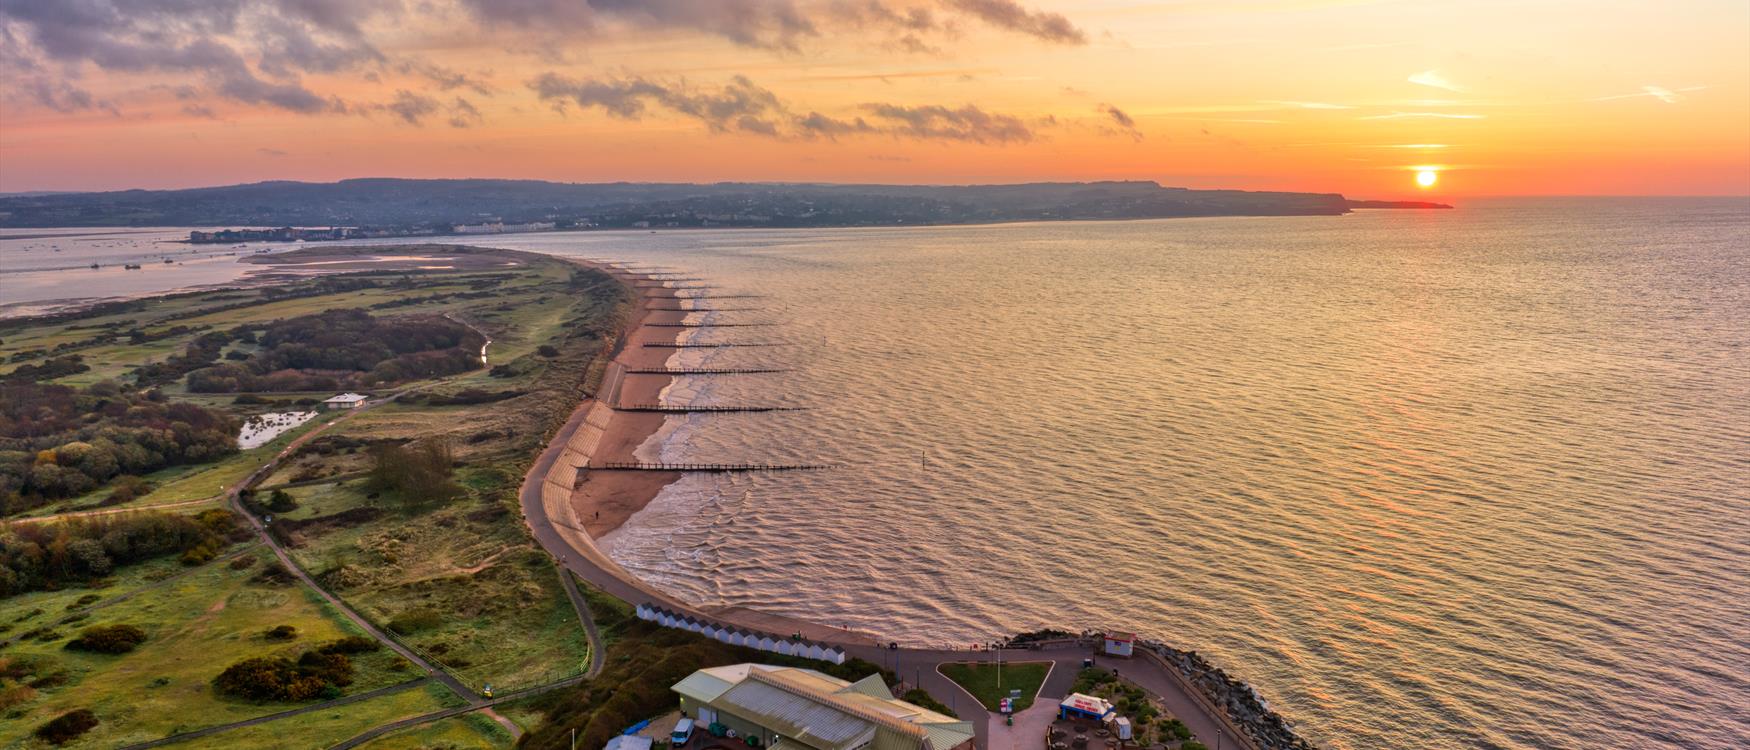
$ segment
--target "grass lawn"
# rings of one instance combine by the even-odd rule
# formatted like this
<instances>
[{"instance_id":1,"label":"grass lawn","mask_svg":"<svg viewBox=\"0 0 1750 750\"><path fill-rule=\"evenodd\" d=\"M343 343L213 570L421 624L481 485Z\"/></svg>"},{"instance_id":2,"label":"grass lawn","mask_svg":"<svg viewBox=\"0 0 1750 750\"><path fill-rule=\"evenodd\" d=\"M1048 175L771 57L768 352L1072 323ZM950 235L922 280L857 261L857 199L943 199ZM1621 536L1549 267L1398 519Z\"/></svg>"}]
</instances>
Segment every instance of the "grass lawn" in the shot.
<instances>
[{"instance_id":1,"label":"grass lawn","mask_svg":"<svg viewBox=\"0 0 1750 750\"><path fill-rule=\"evenodd\" d=\"M169 746L178 750L229 750L233 748L274 748L280 750L322 750L381 725L459 705L461 701L440 685L430 684L423 688L416 688L352 704L224 732ZM378 743L374 742L365 747L378 748ZM425 746L443 748L444 744Z\"/></svg>"},{"instance_id":2,"label":"grass lawn","mask_svg":"<svg viewBox=\"0 0 1750 750\"><path fill-rule=\"evenodd\" d=\"M300 704L257 704L216 695L210 686L214 677L232 663L251 656L282 655L294 657L303 650L356 632L312 592L300 586L263 584L251 580L263 567L268 553L257 549L254 564L237 570L228 563L209 563L203 569L92 613L86 621L57 627L60 637L49 641L31 639L9 646L0 658L25 666L39 686L34 697L9 707L0 716L0 748L23 745L33 729L48 718L79 707L92 710L102 723L69 747L113 747L162 737L176 732L242 720L290 708ZM86 626L132 624L147 632L147 641L131 653L113 656L65 650L64 643ZM350 694L398 683L417 676L416 670L387 648L355 657L354 683L344 689ZM287 642L268 642L263 633L282 623L296 628L297 639Z\"/></svg>"},{"instance_id":3,"label":"grass lawn","mask_svg":"<svg viewBox=\"0 0 1750 750\"><path fill-rule=\"evenodd\" d=\"M497 750L511 747L513 742L509 733L499 724L480 712L473 712L406 729L380 737L362 746L366 750Z\"/></svg>"},{"instance_id":4,"label":"grass lawn","mask_svg":"<svg viewBox=\"0 0 1750 750\"><path fill-rule=\"evenodd\" d=\"M939 665L938 671L964 688L975 697L990 711L998 710L1001 698L1009 697L1012 689L1020 689L1022 697L1012 707L1017 713L1029 707L1052 667L1050 662L1027 662L1003 663L1000 668L1000 688L999 683L999 666L982 663L951 663Z\"/></svg>"}]
</instances>

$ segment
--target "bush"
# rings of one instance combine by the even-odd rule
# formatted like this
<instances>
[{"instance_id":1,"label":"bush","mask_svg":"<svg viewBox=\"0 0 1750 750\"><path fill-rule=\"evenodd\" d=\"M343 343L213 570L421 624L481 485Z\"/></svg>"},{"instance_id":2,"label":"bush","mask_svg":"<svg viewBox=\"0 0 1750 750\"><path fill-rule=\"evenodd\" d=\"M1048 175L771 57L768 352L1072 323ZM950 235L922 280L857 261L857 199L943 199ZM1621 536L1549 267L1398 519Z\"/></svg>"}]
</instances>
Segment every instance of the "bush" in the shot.
<instances>
[{"instance_id":1,"label":"bush","mask_svg":"<svg viewBox=\"0 0 1750 750\"><path fill-rule=\"evenodd\" d=\"M274 489L270 495L266 507L270 511L277 513L287 513L295 510L300 506L291 494L281 489Z\"/></svg>"},{"instance_id":2,"label":"bush","mask_svg":"<svg viewBox=\"0 0 1750 750\"><path fill-rule=\"evenodd\" d=\"M381 648L381 644L372 639L360 636L347 636L330 642L319 649L322 653L342 654L353 655L372 652Z\"/></svg>"},{"instance_id":3,"label":"bush","mask_svg":"<svg viewBox=\"0 0 1750 750\"><path fill-rule=\"evenodd\" d=\"M220 694L256 701L303 701L319 697L331 688L335 691L352 683L353 668L350 659L343 654L311 650L303 653L296 661L282 657L253 657L232 664L214 679L214 689Z\"/></svg>"},{"instance_id":4,"label":"bush","mask_svg":"<svg viewBox=\"0 0 1750 750\"><path fill-rule=\"evenodd\" d=\"M67 642L63 648L71 650L108 654L120 654L130 652L146 640L146 633L141 629L133 625L119 624L118 625L98 626L85 629L80 636Z\"/></svg>"},{"instance_id":5,"label":"bush","mask_svg":"<svg viewBox=\"0 0 1750 750\"><path fill-rule=\"evenodd\" d=\"M551 345L544 344L537 347L537 352L540 356L550 358L559 356L560 352L557 348Z\"/></svg>"},{"instance_id":6,"label":"bush","mask_svg":"<svg viewBox=\"0 0 1750 750\"><path fill-rule=\"evenodd\" d=\"M442 621L441 615L435 610L428 608L417 608L397 614L389 623L389 628L396 633L403 635L408 635L439 626Z\"/></svg>"},{"instance_id":7,"label":"bush","mask_svg":"<svg viewBox=\"0 0 1750 750\"><path fill-rule=\"evenodd\" d=\"M89 709L77 709L63 714L38 727L35 731L36 736L54 745L62 745L87 732L98 725L99 721Z\"/></svg>"},{"instance_id":8,"label":"bush","mask_svg":"<svg viewBox=\"0 0 1750 750\"><path fill-rule=\"evenodd\" d=\"M265 634L266 639L272 641L289 641L295 639L297 630L294 626L281 624L270 629Z\"/></svg>"},{"instance_id":9,"label":"bush","mask_svg":"<svg viewBox=\"0 0 1750 750\"><path fill-rule=\"evenodd\" d=\"M938 701L932 696L921 688L912 688L904 693L901 699L907 702L953 718L958 718L956 713L952 709Z\"/></svg>"},{"instance_id":10,"label":"bush","mask_svg":"<svg viewBox=\"0 0 1750 750\"><path fill-rule=\"evenodd\" d=\"M151 492L155 488L149 482L139 477L130 475L124 475L117 478L110 492L100 504L104 506L112 506L130 502Z\"/></svg>"}]
</instances>

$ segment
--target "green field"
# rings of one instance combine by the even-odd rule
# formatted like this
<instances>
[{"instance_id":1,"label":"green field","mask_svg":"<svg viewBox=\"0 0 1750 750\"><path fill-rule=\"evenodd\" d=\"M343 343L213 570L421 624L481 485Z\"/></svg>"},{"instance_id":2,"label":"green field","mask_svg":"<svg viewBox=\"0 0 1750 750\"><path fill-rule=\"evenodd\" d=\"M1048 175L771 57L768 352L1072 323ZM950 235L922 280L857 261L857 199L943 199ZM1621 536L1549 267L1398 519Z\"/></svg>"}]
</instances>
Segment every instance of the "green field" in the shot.
<instances>
[{"instance_id":1,"label":"green field","mask_svg":"<svg viewBox=\"0 0 1750 750\"><path fill-rule=\"evenodd\" d=\"M367 274L380 287L262 301L257 290L222 290L164 297L90 316L0 325L0 375L59 356L79 354L93 370L41 381L79 387L110 378L129 388L135 367L167 360L205 333L341 308L364 307L378 317L455 315L491 337L490 366L434 380L397 383L372 394L403 393L403 399L346 416L330 413L263 446L204 464L166 467L144 477L155 489L118 508L192 513L218 506L226 489L236 485L302 435L322 433L255 486L285 485L299 507L272 515L293 559L361 615L381 626L396 625L399 639L467 684L505 690L543 684L582 672L591 649L551 560L531 542L517 512L516 489L533 456L582 396L605 339L620 327L629 294L615 284L557 259L537 259L513 270ZM254 563L236 570L223 560L188 569L172 557L120 567L87 588L29 592L0 601L0 638L39 631L0 652L0 660L13 665L0 680L0 747L38 747L29 734L46 719L79 707L94 711L100 724L67 747L113 747L310 705L250 703L213 695L212 680L224 667L247 656L290 655L351 632L352 626L309 589L254 580L270 551L234 546L220 554L242 551ZM459 703L435 684L194 740L177 747L325 747L374 727ZM441 439L452 445L459 496L435 501L379 491L366 480L378 447ZM469 714L384 736L368 747L507 747L510 734L488 716ZM237 393L187 393L185 377L157 386L165 396L241 417L294 408L328 393L272 392L253 394L268 403L238 403ZM61 648L85 626L135 624L149 635L137 651L103 657ZM358 672L346 695L396 684L418 675L411 665L385 649L353 658ZM100 508L109 487L22 511L32 517ZM279 624L297 628L295 642L269 642L263 633ZM46 624L96 605L83 621L45 628ZM257 344L233 338L224 351L252 355ZM471 393L491 395L487 403L439 405ZM540 712L506 710L526 727L539 721ZM132 332L173 336L131 344Z\"/></svg>"},{"instance_id":2,"label":"green field","mask_svg":"<svg viewBox=\"0 0 1750 750\"><path fill-rule=\"evenodd\" d=\"M989 710L998 711L1001 699L1009 697L1012 690L1019 689L1022 697L1014 703L1013 710L1018 713L1030 706L1052 667L1050 662L1027 662L1003 663L1000 667L990 663L963 663L940 664L938 671L964 688Z\"/></svg>"},{"instance_id":3,"label":"green field","mask_svg":"<svg viewBox=\"0 0 1750 750\"><path fill-rule=\"evenodd\" d=\"M473 712L406 729L379 737L362 746L366 750L496 750L510 747L513 739L505 728L481 712Z\"/></svg>"},{"instance_id":4,"label":"green field","mask_svg":"<svg viewBox=\"0 0 1750 750\"><path fill-rule=\"evenodd\" d=\"M61 637L47 642L31 638L6 648L3 659L28 666L33 681L47 681L32 700L11 706L0 719L0 745L22 742L41 720L84 707L96 713L101 724L70 747L112 747L285 710L300 704L257 704L216 695L210 683L230 663L252 656L290 655L323 642L358 633L315 594L300 586L263 584L252 580L269 557L263 549L246 554L254 563L241 569L219 562L208 563L196 572L141 591L127 600L93 611L87 620L55 628ZM87 626L133 624L147 631L147 641L130 653L114 656L65 650L65 641ZM416 670L391 651L384 649L354 658L356 673L348 694L395 684L417 676ZM24 605L35 609L51 603L41 598L17 603L17 597L0 607L0 620L11 620ZM279 624L297 628L295 641L270 642L263 633Z\"/></svg>"},{"instance_id":5,"label":"green field","mask_svg":"<svg viewBox=\"0 0 1750 750\"><path fill-rule=\"evenodd\" d=\"M316 711L289 718L227 731L170 746L178 750L230 750L234 748L273 748L277 750L323 750L381 725L461 705L461 701L439 685L428 685L328 710ZM378 747L374 742L364 747Z\"/></svg>"}]
</instances>

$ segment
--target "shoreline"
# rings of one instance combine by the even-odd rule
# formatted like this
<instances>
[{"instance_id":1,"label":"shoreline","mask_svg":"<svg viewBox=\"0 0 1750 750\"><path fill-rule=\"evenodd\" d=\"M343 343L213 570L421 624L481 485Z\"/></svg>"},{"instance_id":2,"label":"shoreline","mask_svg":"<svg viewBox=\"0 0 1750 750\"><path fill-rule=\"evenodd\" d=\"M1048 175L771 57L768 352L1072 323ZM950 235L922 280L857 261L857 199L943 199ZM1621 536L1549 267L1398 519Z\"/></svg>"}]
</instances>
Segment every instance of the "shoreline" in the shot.
<instances>
[{"instance_id":1,"label":"shoreline","mask_svg":"<svg viewBox=\"0 0 1750 750\"><path fill-rule=\"evenodd\" d=\"M918 686L943 695L969 694L934 670L934 665L982 653L979 649L891 644L873 634L748 608L688 604L644 581L612 560L597 542L650 503L683 473L660 471L591 471L589 467L603 461L635 460L634 451L663 427L667 414L617 411L609 406L629 397L641 403L654 402L674 378L668 375L627 375L626 368L661 368L672 351L641 346L646 342L677 339L675 329L652 329L650 322L678 322L691 312L650 310L652 300L675 300L675 292L631 283L653 277L598 261L574 261L610 275L638 296L623 335L613 349L598 393L580 403L526 472L519 494L524 519L535 540L566 570L601 590L644 611L663 609L702 632L708 624L837 647L850 656L878 663L891 660L898 672L931 670ZM1224 738L1232 746L1255 750L1265 747L1304 750L1311 747L1250 688L1191 651L1181 651L1158 642L1144 641L1144 657L1125 666L1128 679L1145 686L1174 714L1186 722L1200 738ZM978 710L970 714L980 750L1007 750L992 747L994 714ZM1077 638L1070 653L1037 650L1041 644L1022 647L1043 657L1080 664L1088 644Z\"/></svg>"}]
</instances>

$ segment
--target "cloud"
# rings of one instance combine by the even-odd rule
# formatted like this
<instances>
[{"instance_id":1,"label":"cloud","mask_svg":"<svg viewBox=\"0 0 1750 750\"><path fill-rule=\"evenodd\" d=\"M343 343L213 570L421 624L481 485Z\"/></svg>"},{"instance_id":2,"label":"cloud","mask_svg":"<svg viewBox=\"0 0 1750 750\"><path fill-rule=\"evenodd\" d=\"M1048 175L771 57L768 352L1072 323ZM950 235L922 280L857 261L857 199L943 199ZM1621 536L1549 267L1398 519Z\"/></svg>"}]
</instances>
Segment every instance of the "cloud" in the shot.
<instances>
[{"instance_id":1,"label":"cloud","mask_svg":"<svg viewBox=\"0 0 1750 750\"><path fill-rule=\"evenodd\" d=\"M1363 120L1378 120L1411 119L1419 118L1430 119L1477 120L1486 119L1486 115L1476 114L1446 113L1442 112L1406 112L1398 111L1393 113L1365 116L1357 118Z\"/></svg>"},{"instance_id":2,"label":"cloud","mask_svg":"<svg viewBox=\"0 0 1750 750\"><path fill-rule=\"evenodd\" d=\"M1119 131L1126 134L1139 141L1143 139L1143 135L1138 128L1134 119L1122 110L1110 104L1100 104L1096 109L1106 115L1114 123Z\"/></svg>"},{"instance_id":3,"label":"cloud","mask_svg":"<svg viewBox=\"0 0 1750 750\"><path fill-rule=\"evenodd\" d=\"M403 89L398 91L394 100L382 107L409 124L420 125L425 117L435 113L440 109L440 105L434 98Z\"/></svg>"},{"instance_id":4,"label":"cloud","mask_svg":"<svg viewBox=\"0 0 1750 750\"><path fill-rule=\"evenodd\" d=\"M943 0L946 6L975 17L994 26L1032 36L1050 42L1079 45L1088 43L1086 34L1061 14L1041 11L1029 11L1014 0Z\"/></svg>"},{"instance_id":5,"label":"cloud","mask_svg":"<svg viewBox=\"0 0 1750 750\"><path fill-rule=\"evenodd\" d=\"M995 144L1021 143L1031 141L1035 134L1023 121L1014 116L990 113L970 104L951 109L940 105L910 106L891 104L867 104L862 107L872 116L890 123L884 131L895 135L930 140L948 140Z\"/></svg>"},{"instance_id":6,"label":"cloud","mask_svg":"<svg viewBox=\"0 0 1750 750\"><path fill-rule=\"evenodd\" d=\"M471 102L464 98L458 96L451 105L449 124L455 128L467 128L483 122L484 118L480 112Z\"/></svg>"},{"instance_id":7,"label":"cloud","mask_svg":"<svg viewBox=\"0 0 1750 750\"><path fill-rule=\"evenodd\" d=\"M1347 110L1356 108L1349 105L1321 102L1273 100L1260 100L1260 103L1300 109L1317 110Z\"/></svg>"},{"instance_id":8,"label":"cloud","mask_svg":"<svg viewBox=\"0 0 1750 750\"><path fill-rule=\"evenodd\" d=\"M257 149L258 153L265 156L277 158L289 156L289 152L274 148L262 147Z\"/></svg>"},{"instance_id":9,"label":"cloud","mask_svg":"<svg viewBox=\"0 0 1750 750\"><path fill-rule=\"evenodd\" d=\"M568 102L584 107L600 107L612 116L624 119L640 119L652 103L701 121L714 132L744 131L765 135L776 135L776 125L767 118L783 113L783 108L776 95L743 76L735 76L729 84L714 90L694 89L683 82L669 83L638 77L602 80L592 79L574 80L549 72L529 83L539 99L562 104Z\"/></svg>"},{"instance_id":10,"label":"cloud","mask_svg":"<svg viewBox=\"0 0 1750 750\"><path fill-rule=\"evenodd\" d=\"M1653 85L1642 86L1641 92L1625 94L1597 97L1590 101L1606 101L1647 97L1656 99L1666 104L1675 104L1685 100L1684 93L1705 90L1709 86L1691 86L1673 90Z\"/></svg>"},{"instance_id":11,"label":"cloud","mask_svg":"<svg viewBox=\"0 0 1750 750\"><path fill-rule=\"evenodd\" d=\"M1436 70L1428 70L1410 75L1407 80L1412 83L1454 92L1461 92L1465 90L1448 80Z\"/></svg>"},{"instance_id":12,"label":"cloud","mask_svg":"<svg viewBox=\"0 0 1750 750\"><path fill-rule=\"evenodd\" d=\"M405 75L413 75L425 78L434 84L439 90L450 91L460 88L466 88L481 96L491 97L497 91L486 82L467 73L425 61L409 60L396 64L395 70Z\"/></svg>"},{"instance_id":13,"label":"cloud","mask_svg":"<svg viewBox=\"0 0 1750 750\"><path fill-rule=\"evenodd\" d=\"M719 36L742 46L771 49L796 50L800 39L818 34L816 27L791 0L459 0L460 4L483 24L562 32L595 31L604 23L625 25L652 30L684 30Z\"/></svg>"},{"instance_id":14,"label":"cloud","mask_svg":"<svg viewBox=\"0 0 1750 750\"><path fill-rule=\"evenodd\" d=\"M614 118L639 120L655 106L703 123L713 133L739 132L776 138L827 139L858 135L881 134L905 138L1001 144L1025 142L1034 138L1033 128L1016 116L988 112L972 104L957 107L871 103L859 106L860 115L839 118L813 111L800 115L770 91L739 74L718 88L638 77L603 79L572 79L550 71L527 83L537 97L562 109L569 105L601 109Z\"/></svg>"},{"instance_id":15,"label":"cloud","mask_svg":"<svg viewBox=\"0 0 1750 750\"><path fill-rule=\"evenodd\" d=\"M8 64L34 67L59 66L64 82L85 65L112 72L193 75L209 95L300 112L336 110L336 100L310 91L298 80L301 73L328 73L383 59L381 54L361 37L360 22L394 7L392 0L284 0L274 3L245 0L83 0L79 2L34 2L11 0L0 3L0 27L6 30ZM253 63L242 53L245 49L256 55Z\"/></svg>"}]
</instances>

